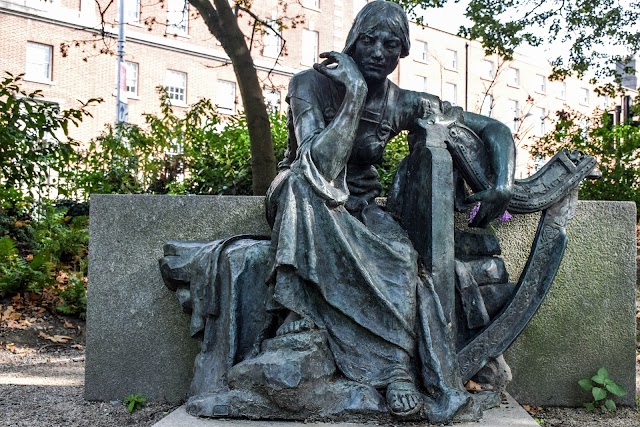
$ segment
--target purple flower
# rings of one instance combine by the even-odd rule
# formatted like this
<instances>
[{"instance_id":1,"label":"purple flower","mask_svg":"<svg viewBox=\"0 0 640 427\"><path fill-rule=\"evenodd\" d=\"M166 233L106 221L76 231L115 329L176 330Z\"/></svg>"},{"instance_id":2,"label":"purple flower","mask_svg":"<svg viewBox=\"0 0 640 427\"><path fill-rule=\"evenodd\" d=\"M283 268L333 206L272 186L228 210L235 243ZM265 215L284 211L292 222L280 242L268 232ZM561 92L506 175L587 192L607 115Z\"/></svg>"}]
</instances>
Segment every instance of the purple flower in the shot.
<instances>
[{"instance_id":1,"label":"purple flower","mask_svg":"<svg viewBox=\"0 0 640 427\"><path fill-rule=\"evenodd\" d=\"M469 217L469 222L472 222L479 210L481 203L482 202L477 202L474 206L470 212ZM504 222L508 221L514 217L507 211L506 210L503 214L498 217L498 221Z\"/></svg>"},{"instance_id":2,"label":"purple flower","mask_svg":"<svg viewBox=\"0 0 640 427\"><path fill-rule=\"evenodd\" d=\"M498 219L503 222L505 222L513 218L513 216L507 211L505 211Z\"/></svg>"},{"instance_id":3,"label":"purple flower","mask_svg":"<svg viewBox=\"0 0 640 427\"><path fill-rule=\"evenodd\" d=\"M479 210L481 202L477 202L472 209L469 215L469 222L472 222Z\"/></svg>"}]
</instances>

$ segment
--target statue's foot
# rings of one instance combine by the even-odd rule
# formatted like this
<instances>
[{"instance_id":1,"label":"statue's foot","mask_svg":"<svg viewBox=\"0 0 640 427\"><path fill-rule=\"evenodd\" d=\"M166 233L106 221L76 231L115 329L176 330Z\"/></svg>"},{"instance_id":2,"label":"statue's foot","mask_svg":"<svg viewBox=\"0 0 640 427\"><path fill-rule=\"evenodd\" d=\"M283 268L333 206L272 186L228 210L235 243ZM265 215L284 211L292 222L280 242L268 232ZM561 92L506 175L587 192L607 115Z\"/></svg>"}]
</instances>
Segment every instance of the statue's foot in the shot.
<instances>
[{"instance_id":1,"label":"statue's foot","mask_svg":"<svg viewBox=\"0 0 640 427\"><path fill-rule=\"evenodd\" d=\"M278 329L276 332L276 336L279 336L296 333L310 331L314 327L314 323L310 320L305 318L299 318L295 320L292 320L288 318Z\"/></svg>"},{"instance_id":2,"label":"statue's foot","mask_svg":"<svg viewBox=\"0 0 640 427\"><path fill-rule=\"evenodd\" d=\"M443 424L450 423L453 419L457 422L467 422L476 421L480 419L482 415L482 411L478 404L476 405L474 399L466 391L450 389L442 395L438 401L425 407L424 417L432 424Z\"/></svg>"},{"instance_id":3,"label":"statue's foot","mask_svg":"<svg viewBox=\"0 0 640 427\"><path fill-rule=\"evenodd\" d=\"M393 382L387 386L386 397L387 405L393 414L399 416L408 416L417 413L422 408L423 404L422 396L421 395L414 384L410 382Z\"/></svg>"}]
</instances>

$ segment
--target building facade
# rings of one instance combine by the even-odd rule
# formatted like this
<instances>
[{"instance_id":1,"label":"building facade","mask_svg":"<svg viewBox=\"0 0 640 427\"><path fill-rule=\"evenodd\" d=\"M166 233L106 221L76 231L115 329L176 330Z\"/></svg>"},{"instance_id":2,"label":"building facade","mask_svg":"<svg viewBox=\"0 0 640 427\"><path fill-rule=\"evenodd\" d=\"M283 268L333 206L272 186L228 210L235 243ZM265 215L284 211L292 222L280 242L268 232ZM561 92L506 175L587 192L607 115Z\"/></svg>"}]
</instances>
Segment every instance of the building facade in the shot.
<instances>
[{"instance_id":1,"label":"building facade","mask_svg":"<svg viewBox=\"0 0 640 427\"><path fill-rule=\"evenodd\" d=\"M411 25L411 52L390 77L400 87L432 93L467 110L491 116L511 127L518 149L518 177L528 176L535 167L524 147L552 128L556 110L569 107L588 115L597 107L607 108L619 101L597 96L591 84L570 78L562 82L549 82L550 67L538 58L517 54L512 62L486 56L480 44L434 28ZM63 108L77 107L79 100L101 97L104 102L92 108L93 117L71 132L77 140L86 141L98 135L105 125L116 121L118 2L105 0L0 0L0 37L3 54L0 63L0 72L24 73L24 89L41 90L45 101L58 103ZM158 85L166 88L176 110L180 111L202 98L211 98L222 115L236 114L242 107L234 72L228 57L195 10L184 0L126 0L124 12L126 40L125 51L126 85L129 123L144 124L144 113L159 113ZM248 40L267 103L273 108L284 110L287 84L293 74L309 67L318 60L319 52L342 49L353 18L367 0L302 0L285 4L277 0L256 0L250 11L269 25L259 25L247 11L237 10L239 22Z\"/></svg>"}]
</instances>

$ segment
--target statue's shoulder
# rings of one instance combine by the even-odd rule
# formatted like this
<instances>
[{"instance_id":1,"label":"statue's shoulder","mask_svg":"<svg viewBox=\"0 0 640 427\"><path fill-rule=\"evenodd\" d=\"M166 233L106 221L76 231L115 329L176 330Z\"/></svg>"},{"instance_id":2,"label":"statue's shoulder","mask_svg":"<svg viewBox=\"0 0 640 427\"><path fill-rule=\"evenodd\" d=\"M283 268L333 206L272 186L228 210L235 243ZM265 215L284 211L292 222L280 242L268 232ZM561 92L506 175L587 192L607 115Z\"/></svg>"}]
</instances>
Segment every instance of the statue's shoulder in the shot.
<instances>
[{"instance_id":1,"label":"statue's shoulder","mask_svg":"<svg viewBox=\"0 0 640 427\"><path fill-rule=\"evenodd\" d=\"M329 78L312 68L295 74L291 79L289 85L289 97L293 94L299 95L307 91L320 91L330 89L334 84Z\"/></svg>"}]
</instances>

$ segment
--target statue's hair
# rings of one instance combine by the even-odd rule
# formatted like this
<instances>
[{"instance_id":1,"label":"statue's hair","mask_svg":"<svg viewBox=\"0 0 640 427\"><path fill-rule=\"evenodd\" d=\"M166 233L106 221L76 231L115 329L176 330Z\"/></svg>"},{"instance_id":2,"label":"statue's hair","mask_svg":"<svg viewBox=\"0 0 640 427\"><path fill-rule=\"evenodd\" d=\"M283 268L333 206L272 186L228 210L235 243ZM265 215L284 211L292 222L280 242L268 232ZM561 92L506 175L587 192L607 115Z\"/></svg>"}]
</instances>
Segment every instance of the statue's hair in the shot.
<instances>
[{"instance_id":1,"label":"statue's hair","mask_svg":"<svg viewBox=\"0 0 640 427\"><path fill-rule=\"evenodd\" d=\"M404 57L408 56L410 47L409 24L406 13L398 4L382 0L378 0L367 3L359 12L356 17L349 32L343 52L347 54L352 55L356 42L361 34L366 34L373 30L380 23L385 22L396 37L400 38L402 48L400 57Z\"/></svg>"}]
</instances>

